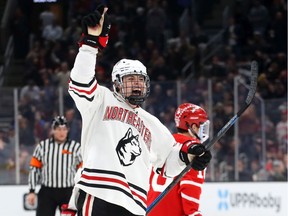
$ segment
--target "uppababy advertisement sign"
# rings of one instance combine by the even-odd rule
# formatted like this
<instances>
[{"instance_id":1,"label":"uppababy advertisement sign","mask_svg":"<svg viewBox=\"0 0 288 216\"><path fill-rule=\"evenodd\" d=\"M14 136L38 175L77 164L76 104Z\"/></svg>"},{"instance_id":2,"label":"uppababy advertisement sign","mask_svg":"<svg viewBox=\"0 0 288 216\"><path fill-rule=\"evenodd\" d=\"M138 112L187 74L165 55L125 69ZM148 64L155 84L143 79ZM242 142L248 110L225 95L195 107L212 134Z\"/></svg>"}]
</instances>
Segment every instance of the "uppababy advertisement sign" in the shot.
<instances>
[{"instance_id":1,"label":"uppababy advertisement sign","mask_svg":"<svg viewBox=\"0 0 288 216\"><path fill-rule=\"evenodd\" d=\"M202 194L200 202L200 209L205 216L281 216L288 216L288 209L287 205L288 201L288 183L284 182L278 183L279 182L261 183L252 182L246 183L214 183L207 182L203 186ZM8 186L0 185L0 216L35 216L35 211L25 209L25 200L23 200L23 196L27 191L27 185ZM57 216L60 214L57 211Z\"/></svg>"},{"instance_id":2,"label":"uppababy advertisement sign","mask_svg":"<svg viewBox=\"0 0 288 216\"><path fill-rule=\"evenodd\" d=\"M279 212L281 208L281 196L277 196L273 197L270 193L266 194L251 193L231 192L229 193L228 189L223 191L219 190L218 193L219 199L220 199L218 207L219 210L228 210L230 204L231 208L264 208L273 209L273 212ZM222 195L225 194L225 196Z\"/></svg>"},{"instance_id":3,"label":"uppababy advertisement sign","mask_svg":"<svg viewBox=\"0 0 288 216\"><path fill-rule=\"evenodd\" d=\"M206 215L223 216L228 215L238 216L243 216L243 214L249 215L274 216L287 216L288 212L287 205L288 183L286 182L280 183L275 182L271 183L217 183L205 184L203 190L201 201L201 211Z\"/></svg>"}]
</instances>

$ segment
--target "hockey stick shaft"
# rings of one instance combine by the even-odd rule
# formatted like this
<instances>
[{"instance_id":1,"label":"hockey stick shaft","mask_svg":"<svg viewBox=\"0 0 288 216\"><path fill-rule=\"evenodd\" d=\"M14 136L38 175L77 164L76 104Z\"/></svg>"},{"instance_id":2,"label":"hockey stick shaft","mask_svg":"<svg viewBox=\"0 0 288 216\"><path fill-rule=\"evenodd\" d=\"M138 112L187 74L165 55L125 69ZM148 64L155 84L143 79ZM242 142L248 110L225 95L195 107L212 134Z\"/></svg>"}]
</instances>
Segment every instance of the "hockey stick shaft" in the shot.
<instances>
[{"instance_id":1,"label":"hockey stick shaft","mask_svg":"<svg viewBox=\"0 0 288 216\"><path fill-rule=\"evenodd\" d=\"M245 103L239 110L222 128L207 144L204 143L205 146L208 151L217 141L218 141L239 118L245 110L249 107L252 102L255 95L257 86L258 70L258 64L256 61L252 61L251 66L251 74L250 81L249 90ZM167 187L151 204L146 210L146 214L150 214L149 213L165 196L181 179L191 168L191 164L188 164L180 174L173 179L173 180Z\"/></svg>"}]
</instances>

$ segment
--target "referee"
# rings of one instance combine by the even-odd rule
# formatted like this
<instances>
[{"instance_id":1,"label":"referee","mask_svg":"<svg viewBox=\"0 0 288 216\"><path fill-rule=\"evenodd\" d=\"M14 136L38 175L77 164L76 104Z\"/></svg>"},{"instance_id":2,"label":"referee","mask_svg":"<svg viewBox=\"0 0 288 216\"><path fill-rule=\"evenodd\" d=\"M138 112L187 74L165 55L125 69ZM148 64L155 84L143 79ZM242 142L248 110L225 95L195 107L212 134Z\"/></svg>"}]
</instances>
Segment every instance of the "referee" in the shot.
<instances>
[{"instance_id":1,"label":"referee","mask_svg":"<svg viewBox=\"0 0 288 216\"><path fill-rule=\"evenodd\" d=\"M36 146L30 164L30 169L28 181L30 192L27 197L28 204L34 205L36 200L35 188L36 184L40 183L41 187L38 193L38 203L36 212L36 216L54 216L58 206L59 210L62 204L68 203L71 195L74 184L74 176L78 168L82 166L82 157L80 153L80 143L68 139L68 134L69 130L67 125L67 121L64 116L58 116L53 119L51 127L51 138L42 141Z\"/></svg>"}]
</instances>

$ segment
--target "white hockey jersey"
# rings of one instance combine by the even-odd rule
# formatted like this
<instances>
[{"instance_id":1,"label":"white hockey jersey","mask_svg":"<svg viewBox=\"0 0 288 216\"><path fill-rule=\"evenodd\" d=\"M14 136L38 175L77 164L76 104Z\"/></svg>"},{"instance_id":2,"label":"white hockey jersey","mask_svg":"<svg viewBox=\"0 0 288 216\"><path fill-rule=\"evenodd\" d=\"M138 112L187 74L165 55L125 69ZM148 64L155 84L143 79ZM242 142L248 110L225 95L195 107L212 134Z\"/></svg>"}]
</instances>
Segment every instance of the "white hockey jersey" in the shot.
<instances>
[{"instance_id":1,"label":"white hockey jersey","mask_svg":"<svg viewBox=\"0 0 288 216\"><path fill-rule=\"evenodd\" d=\"M75 186L94 196L107 201L124 207L134 214L141 215L145 215L146 208L147 194L149 187L149 177L151 169L151 164L154 167L163 168L163 172L166 176L173 177L179 174L186 165L179 159L179 151L181 146L176 143L169 130L155 117L144 110L140 107L133 109L121 98L107 88L98 84L95 75L96 57L98 50L89 46L83 45L80 49L75 61L74 67L71 71L71 78L69 84L69 92L76 104L82 117L82 136L81 145L83 160L83 171L80 180Z\"/></svg>"}]
</instances>

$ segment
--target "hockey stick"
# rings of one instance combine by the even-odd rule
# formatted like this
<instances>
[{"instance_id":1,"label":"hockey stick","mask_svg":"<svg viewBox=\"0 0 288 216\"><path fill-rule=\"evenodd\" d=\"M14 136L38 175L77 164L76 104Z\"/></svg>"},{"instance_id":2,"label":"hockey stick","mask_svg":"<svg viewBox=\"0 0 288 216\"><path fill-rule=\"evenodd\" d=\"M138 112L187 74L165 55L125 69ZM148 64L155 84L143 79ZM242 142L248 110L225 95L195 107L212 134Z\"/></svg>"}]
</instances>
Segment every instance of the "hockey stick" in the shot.
<instances>
[{"instance_id":1,"label":"hockey stick","mask_svg":"<svg viewBox=\"0 0 288 216\"><path fill-rule=\"evenodd\" d=\"M207 150L208 150L217 142L238 119L242 114L250 105L252 102L255 95L257 86L258 68L258 64L256 61L252 61L251 66L251 74L250 81L249 90L245 103L235 115L227 122L217 134L217 135L212 138L212 140L205 143L204 144ZM160 202L164 197L181 179L191 168L191 163L184 168L184 169L167 187L151 204L146 210L146 214L150 214L148 213L154 208L156 204Z\"/></svg>"}]
</instances>

